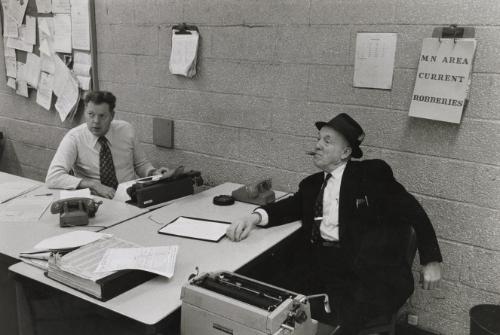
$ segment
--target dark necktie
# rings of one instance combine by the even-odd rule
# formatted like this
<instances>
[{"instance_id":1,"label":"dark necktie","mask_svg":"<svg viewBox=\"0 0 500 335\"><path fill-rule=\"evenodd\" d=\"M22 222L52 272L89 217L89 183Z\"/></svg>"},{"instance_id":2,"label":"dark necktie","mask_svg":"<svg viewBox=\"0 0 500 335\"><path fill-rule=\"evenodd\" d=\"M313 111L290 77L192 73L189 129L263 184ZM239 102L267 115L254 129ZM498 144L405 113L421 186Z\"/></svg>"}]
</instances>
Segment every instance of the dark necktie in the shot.
<instances>
[{"instance_id":1,"label":"dark necktie","mask_svg":"<svg viewBox=\"0 0 500 335\"><path fill-rule=\"evenodd\" d=\"M107 140L104 136L100 136L98 140L101 146L99 157L100 178L101 184L111 187L116 189L118 185L117 177L116 176L115 169L111 152L107 142Z\"/></svg>"},{"instance_id":2,"label":"dark necktie","mask_svg":"<svg viewBox=\"0 0 500 335\"><path fill-rule=\"evenodd\" d=\"M319 193L314 205L313 214L314 214L314 218L311 235L311 243L316 243L321 240L320 231L320 226L323 219L323 200L324 190L332 174L328 173L325 178L322 185Z\"/></svg>"}]
</instances>

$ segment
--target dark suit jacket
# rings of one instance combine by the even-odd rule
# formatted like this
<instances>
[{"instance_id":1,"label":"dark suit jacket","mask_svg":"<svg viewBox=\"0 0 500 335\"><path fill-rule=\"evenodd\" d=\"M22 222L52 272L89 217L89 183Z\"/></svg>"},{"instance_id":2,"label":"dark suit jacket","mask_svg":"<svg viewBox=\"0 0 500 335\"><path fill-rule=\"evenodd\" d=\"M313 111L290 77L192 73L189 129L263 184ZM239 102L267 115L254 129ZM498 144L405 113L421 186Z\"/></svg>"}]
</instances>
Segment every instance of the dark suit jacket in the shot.
<instances>
[{"instance_id":1,"label":"dark suit jacket","mask_svg":"<svg viewBox=\"0 0 500 335\"><path fill-rule=\"evenodd\" d=\"M412 293L414 285L411 269L406 260L408 225L413 226L417 236L420 259L422 264L434 261L443 261L433 227L426 213L414 197L406 191L404 187L394 179L391 168L382 160L349 161L342 177L339 200L339 239L342 247L350 257L346 261L359 281L351 293L361 301L367 299L380 305L382 309L394 310L401 306ZM300 182L298 191L291 197L263 207L269 215L269 227L302 219L302 243L309 243L313 221L313 208L324 178L324 173L320 172L306 178Z\"/></svg>"}]
</instances>

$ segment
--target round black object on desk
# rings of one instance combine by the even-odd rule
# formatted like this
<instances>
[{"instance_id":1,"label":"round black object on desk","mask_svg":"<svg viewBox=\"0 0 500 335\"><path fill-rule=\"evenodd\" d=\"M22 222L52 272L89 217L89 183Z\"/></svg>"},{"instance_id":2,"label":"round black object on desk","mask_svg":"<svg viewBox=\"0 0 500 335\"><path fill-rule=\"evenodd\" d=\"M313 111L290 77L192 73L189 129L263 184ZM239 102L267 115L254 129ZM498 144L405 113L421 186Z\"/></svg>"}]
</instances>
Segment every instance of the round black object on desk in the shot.
<instances>
[{"instance_id":1,"label":"round black object on desk","mask_svg":"<svg viewBox=\"0 0 500 335\"><path fill-rule=\"evenodd\" d=\"M500 305L485 304L475 306L470 309L470 335L500 335Z\"/></svg>"},{"instance_id":2,"label":"round black object on desk","mask_svg":"<svg viewBox=\"0 0 500 335\"><path fill-rule=\"evenodd\" d=\"M227 195L218 195L213 198L213 202L215 205L224 206L232 205L235 203L235 199L231 196Z\"/></svg>"}]
</instances>

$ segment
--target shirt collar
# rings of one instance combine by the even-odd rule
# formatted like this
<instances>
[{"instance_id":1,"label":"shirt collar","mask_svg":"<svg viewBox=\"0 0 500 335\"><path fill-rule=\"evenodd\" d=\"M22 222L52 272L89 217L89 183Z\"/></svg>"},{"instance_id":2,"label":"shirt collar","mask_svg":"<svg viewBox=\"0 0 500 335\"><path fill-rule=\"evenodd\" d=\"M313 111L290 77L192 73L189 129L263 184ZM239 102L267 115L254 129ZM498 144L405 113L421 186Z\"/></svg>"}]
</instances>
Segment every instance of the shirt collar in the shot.
<instances>
[{"instance_id":1,"label":"shirt collar","mask_svg":"<svg viewBox=\"0 0 500 335\"><path fill-rule=\"evenodd\" d=\"M326 179L326 175L329 173L331 174L333 178L331 179L338 179L340 180L342 176L346 166L346 163L341 164L343 165L338 166L332 171L328 172L324 172L324 175Z\"/></svg>"},{"instance_id":2,"label":"shirt collar","mask_svg":"<svg viewBox=\"0 0 500 335\"><path fill-rule=\"evenodd\" d=\"M107 139L108 145L108 146L112 146L113 131L112 122L108 130L108 132L103 136ZM86 130L88 134L90 137L90 143L92 147L95 147L99 138L99 137L92 134L88 128L87 126L86 129Z\"/></svg>"}]
</instances>

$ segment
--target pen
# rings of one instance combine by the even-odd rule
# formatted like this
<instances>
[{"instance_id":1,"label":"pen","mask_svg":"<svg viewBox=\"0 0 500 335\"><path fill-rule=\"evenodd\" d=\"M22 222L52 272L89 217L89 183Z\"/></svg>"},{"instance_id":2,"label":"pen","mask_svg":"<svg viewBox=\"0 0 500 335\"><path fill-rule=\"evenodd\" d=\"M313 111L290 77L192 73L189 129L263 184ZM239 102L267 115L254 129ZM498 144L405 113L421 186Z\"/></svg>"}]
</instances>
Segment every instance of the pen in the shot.
<instances>
[{"instance_id":1,"label":"pen","mask_svg":"<svg viewBox=\"0 0 500 335\"><path fill-rule=\"evenodd\" d=\"M47 193L45 194L37 194L33 196L50 196L54 194L50 193Z\"/></svg>"}]
</instances>

